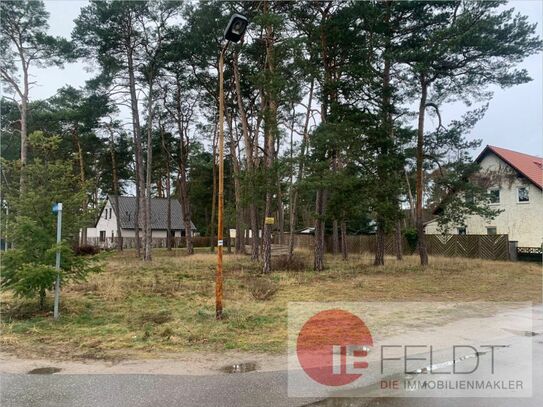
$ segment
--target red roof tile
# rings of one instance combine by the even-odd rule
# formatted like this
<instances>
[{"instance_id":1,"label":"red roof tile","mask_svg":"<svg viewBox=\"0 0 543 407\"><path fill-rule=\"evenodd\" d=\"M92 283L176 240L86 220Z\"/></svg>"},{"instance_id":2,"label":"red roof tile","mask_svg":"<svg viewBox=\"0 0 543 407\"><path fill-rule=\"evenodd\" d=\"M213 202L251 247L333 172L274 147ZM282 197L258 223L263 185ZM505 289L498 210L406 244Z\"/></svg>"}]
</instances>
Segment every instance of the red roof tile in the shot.
<instances>
[{"instance_id":1,"label":"red roof tile","mask_svg":"<svg viewBox=\"0 0 543 407\"><path fill-rule=\"evenodd\" d=\"M486 147L477 158L476 161L479 163L488 152L492 152L533 183L539 188L543 190L543 159L540 157L530 155L502 148L488 145Z\"/></svg>"}]
</instances>

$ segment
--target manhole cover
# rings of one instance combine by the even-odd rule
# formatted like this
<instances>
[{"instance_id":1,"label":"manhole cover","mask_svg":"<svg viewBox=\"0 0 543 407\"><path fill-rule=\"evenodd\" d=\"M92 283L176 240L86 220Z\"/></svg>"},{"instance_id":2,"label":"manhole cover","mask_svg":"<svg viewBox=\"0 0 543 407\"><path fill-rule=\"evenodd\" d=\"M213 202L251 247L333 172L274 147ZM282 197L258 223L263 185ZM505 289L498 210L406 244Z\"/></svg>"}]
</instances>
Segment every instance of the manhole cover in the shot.
<instances>
[{"instance_id":1,"label":"manhole cover","mask_svg":"<svg viewBox=\"0 0 543 407\"><path fill-rule=\"evenodd\" d=\"M254 362L243 362L245 363L241 363L229 365L225 366L220 369L222 372L229 373L244 373L248 372L255 371L258 365Z\"/></svg>"},{"instance_id":2,"label":"manhole cover","mask_svg":"<svg viewBox=\"0 0 543 407\"><path fill-rule=\"evenodd\" d=\"M52 374L57 373L61 371L61 369L56 367L40 367L42 368L37 368L29 371L28 374Z\"/></svg>"}]
</instances>

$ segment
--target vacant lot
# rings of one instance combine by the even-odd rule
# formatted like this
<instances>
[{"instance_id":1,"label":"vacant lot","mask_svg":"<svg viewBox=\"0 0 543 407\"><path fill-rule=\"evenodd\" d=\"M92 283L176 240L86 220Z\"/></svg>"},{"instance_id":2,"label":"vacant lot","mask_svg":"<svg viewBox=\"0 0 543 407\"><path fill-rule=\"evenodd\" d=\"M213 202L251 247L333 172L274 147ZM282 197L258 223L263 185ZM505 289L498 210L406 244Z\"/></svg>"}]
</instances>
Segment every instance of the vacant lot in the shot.
<instances>
[{"instance_id":1,"label":"vacant lot","mask_svg":"<svg viewBox=\"0 0 543 407\"><path fill-rule=\"evenodd\" d=\"M373 267L371 257L356 256L345 262L331 256L327 257L327 270L318 274L310 270L311 260L308 253L298 253L294 271L276 259L276 270L268 277L259 276L259 266L243 256L225 255L225 320L217 322L214 318L214 278L216 257L204 251L189 257L180 250L174 252L156 251L152 264L146 264L135 259L133 253L112 254L105 260L105 272L91 276L87 282L64 287L62 295L61 322L54 322L50 313L39 313L34 302L14 299L8 292L2 295L3 310L0 343L3 350L27 357L86 358L110 359L148 357L187 351L220 351L231 349L244 351L277 353L285 351L287 334L287 305L289 301L524 301L541 302L541 267L537 264L458 259L432 258L430 267L420 268L415 257L407 257L402 263L390 258L385 267ZM393 324L384 314L377 318L388 329L393 329ZM414 322L424 324L425 318L419 315ZM432 315L431 322L436 323L436 315Z\"/></svg>"}]
</instances>

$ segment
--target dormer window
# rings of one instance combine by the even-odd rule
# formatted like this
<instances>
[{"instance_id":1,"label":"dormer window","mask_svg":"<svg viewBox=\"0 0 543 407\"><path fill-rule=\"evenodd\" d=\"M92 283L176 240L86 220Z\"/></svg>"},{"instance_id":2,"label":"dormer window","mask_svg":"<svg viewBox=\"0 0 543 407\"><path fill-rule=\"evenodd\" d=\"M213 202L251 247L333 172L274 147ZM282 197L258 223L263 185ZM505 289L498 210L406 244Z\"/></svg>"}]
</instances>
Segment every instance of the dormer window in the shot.
<instances>
[{"instance_id":1,"label":"dormer window","mask_svg":"<svg viewBox=\"0 0 543 407\"><path fill-rule=\"evenodd\" d=\"M494 188L489 190L489 199L491 204L499 204L500 202L500 191L498 188Z\"/></svg>"},{"instance_id":2,"label":"dormer window","mask_svg":"<svg viewBox=\"0 0 543 407\"><path fill-rule=\"evenodd\" d=\"M528 187L521 187L517 188L517 199L519 203L528 203L529 201L529 191Z\"/></svg>"}]
</instances>

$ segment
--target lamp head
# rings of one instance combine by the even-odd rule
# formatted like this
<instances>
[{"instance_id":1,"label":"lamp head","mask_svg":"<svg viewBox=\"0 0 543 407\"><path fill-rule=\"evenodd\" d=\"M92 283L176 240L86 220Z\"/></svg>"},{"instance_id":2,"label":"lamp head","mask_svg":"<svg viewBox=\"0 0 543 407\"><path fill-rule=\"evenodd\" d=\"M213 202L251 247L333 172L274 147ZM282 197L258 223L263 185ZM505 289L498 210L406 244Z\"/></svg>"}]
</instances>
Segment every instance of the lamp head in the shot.
<instances>
[{"instance_id":1,"label":"lamp head","mask_svg":"<svg viewBox=\"0 0 543 407\"><path fill-rule=\"evenodd\" d=\"M236 13L237 14L233 14L230 20L224 33L224 38L229 41L237 43L243 36L245 32L248 25L248 21L246 17Z\"/></svg>"}]
</instances>

